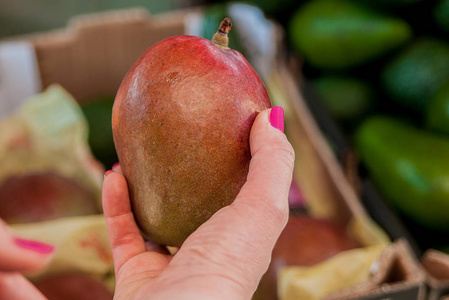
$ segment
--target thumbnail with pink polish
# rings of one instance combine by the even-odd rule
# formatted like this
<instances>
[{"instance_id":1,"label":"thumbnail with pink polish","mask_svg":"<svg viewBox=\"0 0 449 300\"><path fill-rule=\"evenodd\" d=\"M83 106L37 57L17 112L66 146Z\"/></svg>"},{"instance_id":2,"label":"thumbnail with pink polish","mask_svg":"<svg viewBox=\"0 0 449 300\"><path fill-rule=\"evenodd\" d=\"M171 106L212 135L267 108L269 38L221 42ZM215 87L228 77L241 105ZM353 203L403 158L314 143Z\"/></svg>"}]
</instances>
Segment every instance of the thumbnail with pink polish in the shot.
<instances>
[{"instance_id":1,"label":"thumbnail with pink polish","mask_svg":"<svg viewBox=\"0 0 449 300\"><path fill-rule=\"evenodd\" d=\"M280 106L276 106L271 108L270 117L270 124L274 127L278 129L283 132L284 132L284 111L282 107Z\"/></svg>"}]
</instances>

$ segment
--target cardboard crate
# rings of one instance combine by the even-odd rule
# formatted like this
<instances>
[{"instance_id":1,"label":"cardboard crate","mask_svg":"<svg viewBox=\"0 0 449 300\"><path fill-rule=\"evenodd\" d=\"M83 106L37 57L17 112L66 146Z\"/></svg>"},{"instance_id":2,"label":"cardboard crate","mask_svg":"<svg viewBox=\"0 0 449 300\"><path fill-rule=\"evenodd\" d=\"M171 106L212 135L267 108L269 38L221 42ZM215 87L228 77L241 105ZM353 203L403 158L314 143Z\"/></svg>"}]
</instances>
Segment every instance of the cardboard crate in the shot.
<instances>
[{"instance_id":1,"label":"cardboard crate","mask_svg":"<svg viewBox=\"0 0 449 300\"><path fill-rule=\"evenodd\" d=\"M17 42L24 41L30 43L37 59L38 89L44 89L54 83L59 83L73 95L81 104L94 98L115 94L123 77L134 62L147 48L166 37L185 34L187 22L202 9L187 10L152 16L144 9L131 9L83 16L73 19L65 29L8 39ZM345 226L363 247L386 241L386 235L370 218L319 128L310 111L298 86L298 74L294 73L285 57L277 57L271 73L262 76L276 105L282 105L286 111L286 134L295 147L296 155L295 175L307 200L309 210L312 215L333 220ZM416 260L406 243L402 241L389 244L385 258L379 265L378 277L366 285L342 292L335 299L394 299L424 299L424 280ZM282 31L278 28L278 42L282 43ZM399 274L395 280L389 280Z\"/></svg>"},{"instance_id":2,"label":"cardboard crate","mask_svg":"<svg viewBox=\"0 0 449 300\"><path fill-rule=\"evenodd\" d=\"M429 289L428 296L428 300L449 299L449 255L435 250L427 250L421 259L421 263L426 273L428 289Z\"/></svg>"}]
</instances>

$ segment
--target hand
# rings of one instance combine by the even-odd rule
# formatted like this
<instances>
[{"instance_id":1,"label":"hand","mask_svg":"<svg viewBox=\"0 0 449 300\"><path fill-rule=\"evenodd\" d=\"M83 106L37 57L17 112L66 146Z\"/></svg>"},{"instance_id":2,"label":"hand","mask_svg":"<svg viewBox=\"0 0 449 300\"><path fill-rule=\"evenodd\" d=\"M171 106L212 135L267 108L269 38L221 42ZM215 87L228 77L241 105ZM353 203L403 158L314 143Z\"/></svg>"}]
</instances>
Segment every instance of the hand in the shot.
<instances>
[{"instance_id":1,"label":"hand","mask_svg":"<svg viewBox=\"0 0 449 300\"><path fill-rule=\"evenodd\" d=\"M44 268L50 261L54 250L53 246L35 241L27 240L15 237L11 235L5 223L0 219L0 299L13 299L17 300L42 299L47 299L19 272L29 272L38 270Z\"/></svg>"},{"instance_id":2,"label":"hand","mask_svg":"<svg viewBox=\"0 0 449 300\"><path fill-rule=\"evenodd\" d=\"M285 135L273 126L280 127L275 117L282 109L277 107L271 117L270 125L270 109L259 113L251 129L250 144L252 157L247 181L233 203L217 212L188 238L174 256L156 250L148 251L132 214L126 180L118 167L106 173L103 188L103 206L113 255L116 278L115 299L250 299L256 288L261 277L268 268L273 247L287 221L288 215L288 193L291 182L294 159L294 152ZM283 116L281 112L280 120L283 129Z\"/></svg>"}]
</instances>

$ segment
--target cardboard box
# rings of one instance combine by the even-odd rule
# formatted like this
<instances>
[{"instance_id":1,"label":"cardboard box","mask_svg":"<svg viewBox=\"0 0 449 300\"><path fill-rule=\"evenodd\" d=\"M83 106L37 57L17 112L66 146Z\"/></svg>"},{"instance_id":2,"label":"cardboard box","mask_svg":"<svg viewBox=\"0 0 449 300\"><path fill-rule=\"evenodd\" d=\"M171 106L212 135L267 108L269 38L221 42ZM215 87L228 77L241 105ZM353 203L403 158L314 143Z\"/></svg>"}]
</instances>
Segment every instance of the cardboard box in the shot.
<instances>
[{"instance_id":1,"label":"cardboard box","mask_svg":"<svg viewBox=\"0 0 449 300\"><path fill-rule=\"evenodd\" d=\"M52 83L59 83L66 89L82 104L97 97L115 94L123 77L134 62L148 47L166 37L185 34L186 30L186 22L199 13L200 9L188 10L153 16L143 9L132 9L77 17L71 21L66 29L14 38L8 41L24 41L31 42L36 54L40 86L44 89ZM388 238L385 234L371 219L361 204L357 195L309 110L298 87L298 75L293 72L286 57L277 58L271 73L262 76L276 105L282 105L286 111L286 133L296 150L296 160L295 175L307 200L308 209L312 215L333 220L347 227L351 234L364 246L387 242ZM329 299L424 299L423 280L416 260L403 241L390 245L372 281L363 286ZM278 31L278 42L282 42L282 32Z\"/></svg>"},{"instance_id":2,"label":"cardboard box","mask_svg":"<svg viewBox=\"0 0 449 300\"><path fill-rule=\"evenodd\" d=\"M433 250L426 251L421 259L421 263L425 272L427 280L427 284L429 289L428 296L427 300L449 299L449 255L445 253L439 251Z\"/></svg>"},{"instance_id":3,"label":"cardboard box","mask_svg":"<svg viewBox=\"0 0 449 300\"><path fill-rule=\"evenodd\" d=\"M377 263L377 270L369 280L358 286L335 294L325 300L349 299L374 300L390 299L395 300L424 299L426 295L424 287L424 273L416 263L416 258L405 240L399 240L383 251Z\"/></svg>"},{"instance_id":4,"label":"cardboard box","mask_svg":"<svg viewBox=\"0 0 449 300\"><path fill-rule=\"evenodd\" d=\"M286 134L293 145L297 154L296 169L296 175L303 180L301 185L308 201L312 198L313 203L309 207L309 211L318 216L334 220L346 226L349 230L365 247L381 242L384 237L370 218L361 203L354 189L315 121L291 72L286 66L278 68L279 82L283 82L286 91L285 100L282 105L290 108L293 113L287 117L286 126ZM402 239L390 244L382 253L378 260L377 270L368 281L360 285L337 292L324 298L330 300L341 300L358 299L369 300L392 299L397 300L426 299L425 282L424 272L417 262L417 258L406 240ZM309 166L308 170L303 166Z\"/></svg>"}]
</instances>

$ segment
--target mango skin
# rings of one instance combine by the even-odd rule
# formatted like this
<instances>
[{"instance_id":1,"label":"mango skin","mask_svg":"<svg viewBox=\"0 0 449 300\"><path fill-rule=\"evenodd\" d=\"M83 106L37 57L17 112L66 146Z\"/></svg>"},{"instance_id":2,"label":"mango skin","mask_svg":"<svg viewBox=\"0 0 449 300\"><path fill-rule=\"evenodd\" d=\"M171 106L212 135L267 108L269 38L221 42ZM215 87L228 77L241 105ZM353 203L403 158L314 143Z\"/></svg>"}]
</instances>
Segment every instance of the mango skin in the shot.
<instances>
[{"instance_id":1,"label":"mango skin","mask_svg":"<svg viewBox=\"0 0 449 300\"><path fill-rule=\"evenodd\" d=\"M27 223L36 222L66 217L95 214L99 213L94 195L72 179L53 172L43 172L41 173L31 173L19 174L9 177L0 183L0 218L9 224Z\"/></svg>"},{"instance_id":2,"label":"mango skin","mask_svg":"<svg viewBox=\"0 0 449 300\"><path fill-rule=\"evenodd\" d=\"M250 160L249 135L252 124L258 112L271 107L269 96L259 76L239 52L231 49L223 49L203 38L190 36L179 36L166 39L149 48L135 63L123 80L115 99L112 122L114 139L121 167L128 183L132 207L137 223L145 237L163 245L180 246L187 237L218 210L232 202L246 180Z\"/></svg>"}]
</instances>

